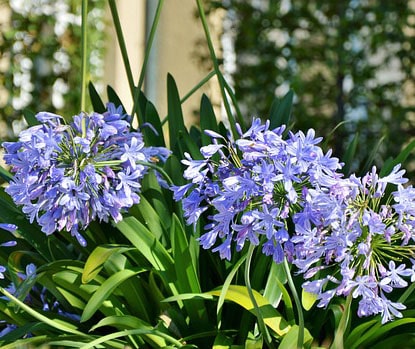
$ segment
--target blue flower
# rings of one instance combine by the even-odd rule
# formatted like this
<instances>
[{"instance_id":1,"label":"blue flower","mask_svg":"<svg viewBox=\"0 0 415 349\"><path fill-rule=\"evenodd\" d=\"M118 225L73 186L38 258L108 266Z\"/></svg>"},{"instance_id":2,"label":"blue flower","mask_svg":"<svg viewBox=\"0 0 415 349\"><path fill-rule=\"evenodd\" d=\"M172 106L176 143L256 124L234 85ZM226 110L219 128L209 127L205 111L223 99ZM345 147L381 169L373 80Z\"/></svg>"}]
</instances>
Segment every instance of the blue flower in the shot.
<instances>
[{"instance_id":1,"label":"blue flower","mask_svg":"<svg viewBox=\"0 0 415 349\"><path fill-rule=\"evenodd\" d=\"M186 167L183 177L191 182L184 185L171 187L175 200L182 201L183 208L187 223L195 225L205 210L211 212L203 235L198 239L203 248L218 252L222 258L231 259L232 244L236 244L236 250L240 251L247 242L256 245L262 244L264 253L271 256L280 264L286 255L290 260L294 250L288 227L292 212L297 212L301 204L306 198L304 187L316 188L327 187L326 183L333 184L340 175L336 171L341 168L341 164L329 154L323 155L323 151L317 145L322 138L316 138L314 130L310 130L305 134L301 132L296 133L290 132L286 140L283 136L286 126L271 130L269 121L264 124L256 118L247 132L242 132L238 124L240 138L235 141L208 130L205 133L212 137L212 143L201 148L202 159L192 159L188 153L182 162ZM315 219L310 217L303 219ZM332 176L332 180L327 179Z\"/></svg>"},{"instance_id":2,"label":"blue flower","mask_svg":"<svg viewBox=\"0 0 415 349\"><path fill-rule=\"evenodd\" d=\"M171 153L165 148L145 147L141 133L137 131L131 131L131 117L123 113L121 107L117 108L109 102L106 113L81 114L74 116L71 124L66 124L61 116L41 111L36 116L41 124L29 128L21 133L17 142L2 143L5 150L4 160L15 174L6 191L27 215L31 222L37 221L45 234L51 234L57 231L66 230L76 237L81 245L87 244L80 232L88 227L91 221L96 219L107 221L111 218L119 222L122 218L122 213L134 204L139 203L140 181L148 171L148 167L135 162L140 161L145 162L164 161Z\"/></svg>"}]
</instances>

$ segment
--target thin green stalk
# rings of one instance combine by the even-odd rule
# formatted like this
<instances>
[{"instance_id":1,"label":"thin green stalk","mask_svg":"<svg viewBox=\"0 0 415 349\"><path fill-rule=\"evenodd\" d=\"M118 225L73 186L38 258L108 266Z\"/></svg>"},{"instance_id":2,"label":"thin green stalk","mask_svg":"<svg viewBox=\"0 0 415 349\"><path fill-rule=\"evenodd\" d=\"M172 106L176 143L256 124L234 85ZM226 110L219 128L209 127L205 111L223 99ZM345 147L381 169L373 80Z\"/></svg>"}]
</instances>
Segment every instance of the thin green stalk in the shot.
<instances>
[{"instance_id":1,"label":"thin green stalk","mask_svg":"<svg viewBox=\"0 0 415 349\"><path fill-rule=\"evenodd\" d=\"M82 0L81 21L81 106L80 110L85 112L86 104L86 100L87 78L87 17L88 11L87 7L88 3L88 0ZM83 120L82 125L82 136L85 137L86 135L86 120Z\"/></svg>"},{"instance_id":2,"label":"thin green stalk","mask_svg":"<svg viewBox=\"0 0 415 349\"><path fill-rule=\"evenodd\" d=\"M344 306L344 311L341 318L336 331L334 340L332 344L331 349L343 349L344 347L344 334L346 330L349 321L350 315L350 310L352 299L352 293L351 293L346 297L346 302Z\"/></svg>"},{"instance_id":3,"label":"thin green stalk","mask_svg":"<svg viewBox=\"0 0 415 349\"><path fill-rule=\"evenodd\" d=\"M214 50L213 44L208 26L207 21L203 7L202 0L196 0L199 14L205 34L209 50L210 56L212 60L214 67L215 72L217 76L224 105L229 121L232 133L236 139L238 134L236 130L235 124L235 120L231 110L230 104L229 104L225 88L225 84L223 75L219 68L219 63Z\"/></svg>"},{"instance_id":4,"label":"thin green stalk","mask_svg":"<svg viewBox=\"0 0 415 349\"><path fill-rule=\"evenodd\" d=\"M156 31L159 21L164 0L159 0L156 11L147 41L146 46L143 63L140 73L138 84L133 93L133 107L131 115L137 114L137 117L140 124L144 123L143 117L140 112L139 108L137 108L139 97L139 95L143 85L149 59L150 54L153 44Z\"/></svg>"},{"instance_id":5,"label":"thin green stalk","mask_svg":"<svg viewBox=\"0 0 415 349\"><path fill-rule=\"evenodd\" d=\"M291 272L287 261L285 257L284 259L284 267L286 274L288 283L292 293L296 306L298 314L298 326L299 326L297 342L297 349L301 349L303 348L304 338L304 317L302 309L302 305L300 300L292 278Z\"/></svg>"},{"instance_id":6,"label":"thin green stalk","mask_svg":"<svg viewBox=\"0 0 415 349\"><path fill-rule=\"evenodd\" d=\"M211 71L197 84L180 100L181 104L182 104L192 95L196 92L216 74L215 71Z\"/></svg>"},{"instance_id":7,"label":"thin green stalk","mask_svg":"<svg viewBox=\"0 0 415 349\"><path fill-rule=\"evenodd\" d=\"M126 72L127 78L132 96L134 96L134 81L131 66L129 60L125 41L123 33L116 4L115 0L109 0L109 5L117 38L123 61Z\"/></svg>"},{"instance_id":8,"label":"thin green stalk","mask_svg":"<svg viewBox=\"0 0 415 349\"><path fill-rule=\"evenodd\" d=\"M256 246L252 244L250 244L248 249L246 262L245 267L245 272L244 276L245 278L245 282L248 292L250 298L253 304L253 309L258 321L258 325L261 332L264 338L266 344L268 348L273 348L272 339L266 326L260 310L256 300L253 293L250 281L250 266L254 251Z\"/></svg>"},{"instance_id":9,"label":"thin green stalk","mask_svg":"<svg viewBox=\"0 0 415 349\"><path fill-rule=\"evenodd\" d=\"M165 179L169 185L169 186L174 185L174 183L168 174L159 166L153 163L144 161L136 160L135 163L141 165L146 166L155 170L161 174ZM107 161L103 161L97 162L93 165L100 168L106 166L115 166L119 165L124 162L121 160L111 160Z\"/></svg>"}]
</instances>

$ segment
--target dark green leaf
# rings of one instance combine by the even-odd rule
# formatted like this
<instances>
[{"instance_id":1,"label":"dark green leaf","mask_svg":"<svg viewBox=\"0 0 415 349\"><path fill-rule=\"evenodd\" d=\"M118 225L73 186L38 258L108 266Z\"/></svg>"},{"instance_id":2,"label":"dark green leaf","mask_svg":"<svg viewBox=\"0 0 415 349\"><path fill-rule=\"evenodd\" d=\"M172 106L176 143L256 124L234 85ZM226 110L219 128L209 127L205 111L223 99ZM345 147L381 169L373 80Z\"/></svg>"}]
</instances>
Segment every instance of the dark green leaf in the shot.
<instances>
[{"instance_id":1,"label":"dark green leaf","mask_svg":"<svg viewBox=\"0 0 415 349\"><path fill-rule=\"evenodd\" d=\"M294 95L294 93L291 89L282 99L275 98L271 106L270 113L269 111L270 127L272 129L278 127L282 125L288 125L291 115L292 104Z\"/></svg>"},{"instance_id":2,"label":"dark green leaf","mask_svg":"<svg viewBox=\"0 0 415 349\"><path fill-rule=\"evenodd\" d=\"M89 82L88 86L90 99L91 101L92 106L95 112L102 113L106 111L106 108L99 95L94 86L92 82Z\"/></svg>"},{"instance_id":3,"label":"dark green leaf","mask_svg":"<svg viewBox=\"0 0 415 349\"><path fill-rule=\"evenodd\" d=\"M122 106L124 112L127 112L121 100L115 91L112 87L108 85L107 88L107 94L109 102L111 102L117 107Z\"/></svg>"},{"instance_id":4,"label":"dark green leaf","mask_svg":"<svg viewBox=\"0 0 415 349\"><path fill-rule=\"evenodd\" d=\"M204 93L202 96L200 110L200 125L202 133L202 145L207 145L211 143L210 137L203 132L206 130L212 130L216 132L219 132L218 126L215 114L211 103L208 97Z\"/></svg>"},{"instance_id":5,"label":"dark green leaf","mask_svg":"<svg viewBox=\"0 0 415 349\"><path fill-rule=\"evenodd\" d=\"M25 119L28 125L31 126L39 125L41 123L36 119L35 114L35 113L30 110L26 109L25 108L22 112Z\"/></svg>"}]
</instances>

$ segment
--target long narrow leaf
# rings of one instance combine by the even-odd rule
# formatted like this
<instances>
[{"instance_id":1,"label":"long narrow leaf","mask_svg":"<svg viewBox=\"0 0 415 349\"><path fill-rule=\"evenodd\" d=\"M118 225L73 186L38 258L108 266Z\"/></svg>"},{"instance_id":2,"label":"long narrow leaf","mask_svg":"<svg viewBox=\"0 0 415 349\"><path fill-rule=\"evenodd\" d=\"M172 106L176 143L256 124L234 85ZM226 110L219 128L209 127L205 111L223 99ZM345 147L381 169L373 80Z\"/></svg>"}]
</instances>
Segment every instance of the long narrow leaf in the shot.
<instances>
[{"instance_id":1,"label":"long narrow leaf","mask_svg":"<svg viewBox=\"0 0 415 349\"><path fill-rule=\"evenodd\" d=\"M142 272L147 270L144 268L135 268L133 269L129 269L121 270L115 274L109 277L97 290L92 296L86 305L81 317L81 322L84 322L91 318L94 314L102 305L107 299L114 290L122 283L126 280Z\"/></svg>"},{"instance_id":2,"label":"long narrow leaf","mask_svg":"<svg viewBox=\"0 0 415 349\"><path fill-rule=\"evenodd\" d=\"M95 325L91 329L91 331L101 327L108 326L114 327L120 330L123 329L139 329L152 330L153 328L151 325L140 319L136 317L129 315L124 315L122 316L110 316L105 318L101 320ZM142 337L154 347L160 348L166 346L167 344L165 340L159 336L148 334L143 334Z\"/></svg>"},{"instance_id":3,"label":"long narrow leaf","mask_svg":"<svg viewBox=\"0 0 415 349\"><path fill-rule=\"evenodd\" d=\"M254 290L253 289L253 294L263 317L266 325L274 331L277 335L283 336L289 331L291 327L282 316L261 294ZM225 297L226 300L231 301L241 306L250 312L254 313L254 308L246 287L238 285L230 285L226 294ZM205 293L218 296L222 295L221 294L221 289L211 291Z\"/></svg>"},{"instance_id":4,"label":"long narrow leaf","mask_svg":"<svg viewBox=\"0 0 415 349\"><path fill-rule=\"evenodd\" d=\"M54 319L50 316L46 316L38 312L34 309L28 305L24 303L15 297L10 293L4 289L0 287L0 292L21 308L24 311L38 320L60 331L87 337L90 336L84 333L77 330L76 326L68 322L56 318Z\"/></svg>"},{"instance_id":5,"label":"long narrow leaf","mask_svg":"<svg viewBox=\"0 0 415 349\"><path fill-rule=\"evenodd\" d=\"M282 125L288 125L291 115L292 104L294 95L294 93L291 89L282 99L275 98L273 102L269 113L270 125L271 129L278 127Z\"/></svg>"},{"instance_id":6,"label":"long narrow leaf","mask_svg":"<svg viewBox=\"0 0 415 349\"><path fill-rule=\"evenodd\" d=\"M128 248L124 246L114 245L106 245L102 246L97 246L89 256L85 264L84 270L82 274L82 282L87 283L91 281L102 269L104 265L108 258L114 254L118 253L122 253L132 249L133 248Z\"/></svg>"}]
</instances>

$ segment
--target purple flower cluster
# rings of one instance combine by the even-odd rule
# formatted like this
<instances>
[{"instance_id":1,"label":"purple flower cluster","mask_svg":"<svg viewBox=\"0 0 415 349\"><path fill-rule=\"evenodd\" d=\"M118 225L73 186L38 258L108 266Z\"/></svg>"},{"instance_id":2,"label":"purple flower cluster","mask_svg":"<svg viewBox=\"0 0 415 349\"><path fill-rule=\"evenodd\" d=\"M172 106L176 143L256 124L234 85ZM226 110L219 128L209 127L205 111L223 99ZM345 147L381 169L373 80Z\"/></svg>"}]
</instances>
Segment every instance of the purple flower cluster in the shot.
<instances>
[{"instance_id":1,"label":"purple flower cluster","mask_svg":"<svg viewBox=\"0 0 415 349\"><path fill-rule=\"evenodd\" d=\"M111 218L116 222L120 221L124 210L139 202L140 181L149 168L142 163L154 161L157 157L163 160L170 154L165 148L145 147L141 132L131 132L131 117L122 113L122 108L117 108L109 102L106 113L81 114L74 116L71 124L66 124L61 116L45 112L38 113L36 117L40 124L29 128L21 133L17 142L3 142L5 152L4 159L14 173L14 178L5 190L28 216L31 222L35 220L41 225L42 231L48 235L56 231L68 230L76 237L81 245L87 244L79 231L85 229L95 218L106 222Z\"/></svg>"},{"instance_id":2,"label":"purple flower cluster","mask_svg":"<svg viewBox=\"0 0 415 349\"><path fill-rule=\"evenodd\" d=\"M353 298L359 298L358 316L381 314L383 324L395 317L403 317L399 310L406 309L402 303L390 301L387 296L395 289L408 287L408 279L415 282L415 262L412 258L414 249L415 233L415 190L412 186L402 187L408 180L403 177L405 171L398 164L387 177L379 177L375 168L360 179L355 176L341 180L328 190L307 190L302 210L293 215L296 234L292 239L296 246L296 255L293 262L300 270L306 279L315 278L302 284L305 290L317 294L320 307L325 307L335 295L352 295ZM385 195L388 184L397 186L397 190L389 195Z\"/></svg>"},{"instance_id":3,"label":"purple flower cluster","mask_svg":"<svg viewBox=\"0 0 415 349\"><path fill-rule=\"evenodd\" d=\"M331 157L331 153L324 154L318 144L322 138L315 138L314 130L309 130L306 134L289 132L286 140L283 136L285 126L270 131L268 122L264 126L257 118L250 129L244 133L240 132L240 138L234 143L213 132L207 132L213 139L213 144L200 148L204 160L192 160L188 154L183 162L187 167L183 176L192 182L179 187L173 187L174 198L183 202L184 213L188 224L196 224L201 214L209 208L214 208L208 218L210 222L206 227L206 233L201 236L199 240L203 248L219 252L222 258L231 259L231 246L234 241L239 252L247 241L257 246L263 236L265 240L261 248L266 255L271 255L277 263L283 262L284 255L291 255L294 251L288 228L287 220L292 212L300 205L303 188L307 186L318 188L333 185L339 176L336 172L341 166L336 158ZM221 244L214 247L218 239L222 240Z\"/></svg>"},{"instance_id":4,"label":"purple flower cluster","mask_svg":"<svg viewBox=\"0 0 415 349\"><path fill-rule=\"evenodd\" d=\"M176 200L181 200L188 224L197 224L203 212L207 213L208 223L199 241L203 248L218 252L221 258L230 259L233 243L239 252L246 242L261 246L263 254L272 255L276 264L286 259L296 266L305 279L303 286L306 291L317 294L318 306L326 307L334 296L349 296L359 299L358 316L381 314L383 323L401 315L400 310L405 308L403 304L391 301L388 296L395 289L408 287L408 279L415 282L415 260L411 260L415 246L415 188L402 186L407 180L398 164L387 177L380 178L375 169L359 179L355 175L345 178L337 171L342 167L337 158L331 157L331 152L324 153L318 145L322 138L316 138L312 129L307 132L288 132L284 138L285 126L270 130L268 122L264 124L255 119L250 129L233 142L212 131L206 131L213 139L212 144L201 148L203 160L194 160L186 153L184 177L191 182L182 186L172 188ZM396 191L387 196L388 185L395 185Z\"/></svg>"}]
</instances>

